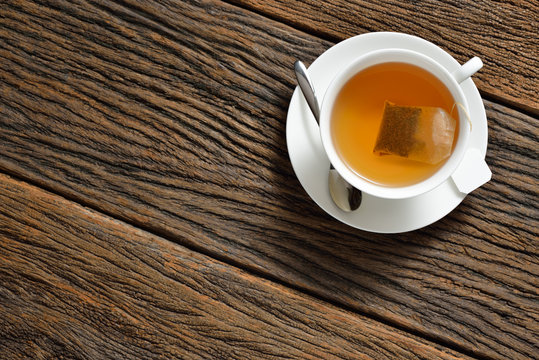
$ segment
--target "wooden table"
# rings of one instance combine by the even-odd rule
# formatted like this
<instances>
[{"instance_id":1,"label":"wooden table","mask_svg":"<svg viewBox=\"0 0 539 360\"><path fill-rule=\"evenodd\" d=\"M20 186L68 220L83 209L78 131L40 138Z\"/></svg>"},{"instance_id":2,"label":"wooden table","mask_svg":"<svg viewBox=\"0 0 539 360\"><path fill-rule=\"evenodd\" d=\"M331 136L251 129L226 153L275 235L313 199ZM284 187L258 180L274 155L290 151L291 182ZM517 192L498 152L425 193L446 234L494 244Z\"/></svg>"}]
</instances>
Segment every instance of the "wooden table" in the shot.
<instances>
[{"instance_id":1,"label":"wooden table","mask_svg":"<svg viewBox=\"0 0 539 360\"><path fill-rule=\"evenodd\" d=\"M336 358L355 359L539 359L538 122L539 3L535 1L399 1L229 0L144 1L73 0L27 1L5 0L0 3L0 359L98 359L105 358L154 359ZM477 54L486 66L473 78L484 100L489 128L487 159L494 175L490 182L470 195L447 217L421 230L397 235L380 235L357 230L338 222L317 207L302 188L291 167L285 139L286 112L296 82L291 67L297 58L309 64L334 43L355 35L375 31L397 31L420 36L440 46L461 62Z\"/></svg>"}]
</instances>

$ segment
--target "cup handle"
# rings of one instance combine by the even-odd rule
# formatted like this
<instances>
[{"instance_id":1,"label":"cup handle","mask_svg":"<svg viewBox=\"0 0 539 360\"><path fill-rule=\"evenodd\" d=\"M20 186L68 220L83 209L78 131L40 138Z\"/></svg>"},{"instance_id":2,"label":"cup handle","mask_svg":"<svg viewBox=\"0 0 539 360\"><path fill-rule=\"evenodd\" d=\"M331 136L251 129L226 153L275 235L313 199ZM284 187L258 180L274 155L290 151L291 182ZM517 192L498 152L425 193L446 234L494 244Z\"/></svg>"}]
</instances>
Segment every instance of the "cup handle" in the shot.
<instances>
[{"instance_id":1,"label":"cup handle","mask_svg":"<svg viewBox=\"0 0 539 360\"><path fill-rule=\"evenodd\" d=\"M491 179L492 173L480 151L474 148L469 148L465 154L464 157L456 171L452 174L451 178L460 192L467 194L483 185Z\"/></svg>"},{"instance_id":2,"label":"cup handle","mask_svg":"<svg viewBox=\"0 0 539 360\"><path fill-rule=\"evenodd\" d=\"M452 75L456 81L459 84L470 77L480 69L483 67L483 63L479 57L473 57L468 61L452 73Z\"/></svg>"}]
</instances>

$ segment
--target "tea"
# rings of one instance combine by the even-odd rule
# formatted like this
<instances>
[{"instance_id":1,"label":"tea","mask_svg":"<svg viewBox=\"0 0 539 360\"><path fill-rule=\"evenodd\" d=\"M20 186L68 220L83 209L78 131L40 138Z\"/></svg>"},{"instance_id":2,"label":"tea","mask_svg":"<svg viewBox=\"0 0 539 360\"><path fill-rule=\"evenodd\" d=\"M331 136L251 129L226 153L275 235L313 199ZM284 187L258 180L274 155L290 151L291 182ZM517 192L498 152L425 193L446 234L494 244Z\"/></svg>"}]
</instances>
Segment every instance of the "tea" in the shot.
<instances>
[{"instance_id":1,"label":"tea","mask_svg":"<svg viewBox=\"0 0 539 360\"><path fill-rule=\"evenodd\" d=\"M414 65L396 62L391 62L372 66L361 71L348 81L339 92L335 101L331 116L331 131L336 150L346 165L356 174L369 181L382 186L405 186L417 183L428 178L444 165L445 161L435 164L418 162L392 155L380 156L373 153L386 101L403 106L417 106L440 107L456 119L456 129L452 147L456 144L459 124L458 112L454 110L454 100L450 92L441 81L427 71Z\"/></svg>"}]
</instances>

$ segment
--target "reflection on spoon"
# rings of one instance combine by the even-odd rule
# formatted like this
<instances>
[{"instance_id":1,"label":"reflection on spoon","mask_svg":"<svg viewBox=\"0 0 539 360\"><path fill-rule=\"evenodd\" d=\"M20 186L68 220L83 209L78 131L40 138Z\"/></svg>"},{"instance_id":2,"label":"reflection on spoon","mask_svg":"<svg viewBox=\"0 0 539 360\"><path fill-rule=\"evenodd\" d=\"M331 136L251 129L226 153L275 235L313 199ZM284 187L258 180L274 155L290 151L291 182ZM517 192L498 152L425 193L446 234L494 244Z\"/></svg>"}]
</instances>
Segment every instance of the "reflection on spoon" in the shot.
<instances>
[{"instance_id":1,"label":"reflection on spoon","mask_svg":"<svg viewBox=\"0 0 539 360\"><path fill-rule=\"evenodd\" d=\"M342 210L348 212L355 210L360 206L362 198L362 193L347 182L330 164L329 175L328 173L329 191L331 196L335 204ZM320 119L320 108L315 93L314 88L303 63L299 60L294 63L295 74L299 86L318 124Z\"/></svg>"}]
</instances>

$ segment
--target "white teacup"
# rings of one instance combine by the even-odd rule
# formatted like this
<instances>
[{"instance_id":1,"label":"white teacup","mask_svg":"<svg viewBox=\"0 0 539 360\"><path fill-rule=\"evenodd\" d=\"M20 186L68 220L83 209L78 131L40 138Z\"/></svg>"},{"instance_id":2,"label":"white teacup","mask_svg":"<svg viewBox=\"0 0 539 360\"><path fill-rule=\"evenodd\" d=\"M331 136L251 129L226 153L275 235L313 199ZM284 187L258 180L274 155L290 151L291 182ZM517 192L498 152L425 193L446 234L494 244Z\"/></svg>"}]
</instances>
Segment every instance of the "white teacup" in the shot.
<instances>
[{"instance_id":1,"label":"white teacup","mask_svg":"<svg viewBox=\"0 0 539 360\"><path fill-rule=\"evenodd\" d=\"M392 199L400 199L409 198L423 194L435 188L451 178L460 192L468 193L487 182L491 177L491 173L483 157L479 151L468 146L469 135L475 119L470 119L472 125L467 127L466 120L468 116L468 102L460 86L461 83L469 78L482 67L482 62L476 56L452 73L435 61L425 55L414 51L402 49L384 49L368 53L358 58L341 71L333 80L326 91L321 107L320 120L320 128L322 143L330 161L334 167L346 181L356 188L364 192L377 197ZM331 131L331 114L337 96L342 88L354 75L371 66L389 62L398 62L411 64L422 68L437 77L449 90L455 102L463 106L457 107L461 121L457 142L451 155L440 169L428 178L422 181L408 186L394 187L382 186L361 177L347 166L337 151Z\"/></svg>"}]
</instances>

